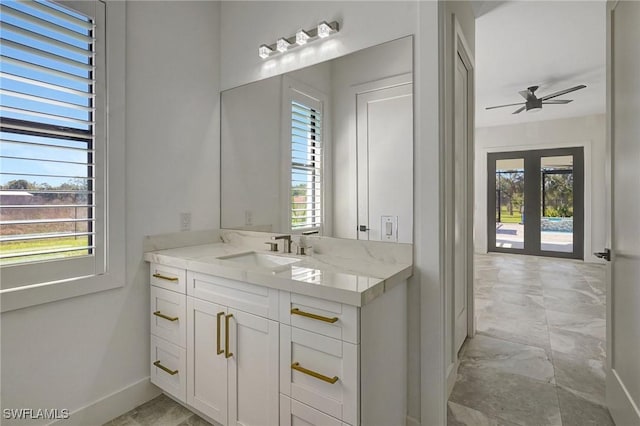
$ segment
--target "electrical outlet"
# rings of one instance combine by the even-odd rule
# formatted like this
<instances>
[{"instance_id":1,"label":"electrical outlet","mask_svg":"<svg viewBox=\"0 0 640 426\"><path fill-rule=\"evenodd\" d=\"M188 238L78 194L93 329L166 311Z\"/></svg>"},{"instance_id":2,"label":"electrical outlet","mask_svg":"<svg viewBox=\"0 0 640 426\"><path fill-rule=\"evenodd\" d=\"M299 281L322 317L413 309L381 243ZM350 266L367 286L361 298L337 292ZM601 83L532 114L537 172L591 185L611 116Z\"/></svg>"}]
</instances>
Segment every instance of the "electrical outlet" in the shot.
<instances>
[{"instance_id":1,"label":"electrical outlet","mask_svg":"<svg viewBox=\"0 0 640 426\"><path fill-rule=\"evenodd\" d=\"M182 212L184 213L180 213L180 230L183 231L189 231L191 228L191 213L189 212Z\"/></svg>"},{"instance_id":2,"label":"electrical outlet","mask_svg":"<svg viewBox=\"0 0 640 426\"><path fill-rule=\"evenodd\" d=\"M253 225L253 212L250 210L245 210L245 226L249 226Z\"/></svg>"}]
</instances>

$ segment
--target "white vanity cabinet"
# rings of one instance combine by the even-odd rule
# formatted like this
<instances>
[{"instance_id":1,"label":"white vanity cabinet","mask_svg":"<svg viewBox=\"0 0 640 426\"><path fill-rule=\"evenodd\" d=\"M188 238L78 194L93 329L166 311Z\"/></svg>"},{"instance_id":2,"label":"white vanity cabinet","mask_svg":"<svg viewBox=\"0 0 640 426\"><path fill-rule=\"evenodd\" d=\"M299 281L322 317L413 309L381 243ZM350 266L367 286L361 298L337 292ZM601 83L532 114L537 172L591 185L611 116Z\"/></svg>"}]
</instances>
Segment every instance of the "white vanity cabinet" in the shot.
<instances>
[{"instance_id":1,"label":"white vanity cabinet","mask_svg":"<svg viewBox=\"0 0 640 426\"><path fill-rule=\"evenodd\" d=\"M187 362L188 379L187 392L187 404L223 425L278 425L278 322L222 305L205 301L192 297L188 297L187 304L188 317Z\"/></svg>"},{"instance_id":2,"label":"white vanity cabinet","mask_svg":"<svg viewBox=\"0 0 640 426\"><path fill-rule=\"evenodd\" d=\"M404 283L399 283L361 307L252 283L151 263L152 368L151 381L166 392L201 414L223 425L245 426L306 425L366 426L404 424L406 412L406 290Z\"/></svg>"},{"instance_id":3,"label":"white vanity cabinet","mask_svg":"<svg viewBox=\"0 0 640 426\"><path fill-rule=\"evenodd\" d=\"M186 402L187 369L186 364L186 324L187 320L185 287L186 273L184 269L175 268L157 264L151 264L150 271L151 294L150 309L150 323L151 327L150 354L151 369L150 374L151 382L182 402Z\"/></svg>"}]
</instances>

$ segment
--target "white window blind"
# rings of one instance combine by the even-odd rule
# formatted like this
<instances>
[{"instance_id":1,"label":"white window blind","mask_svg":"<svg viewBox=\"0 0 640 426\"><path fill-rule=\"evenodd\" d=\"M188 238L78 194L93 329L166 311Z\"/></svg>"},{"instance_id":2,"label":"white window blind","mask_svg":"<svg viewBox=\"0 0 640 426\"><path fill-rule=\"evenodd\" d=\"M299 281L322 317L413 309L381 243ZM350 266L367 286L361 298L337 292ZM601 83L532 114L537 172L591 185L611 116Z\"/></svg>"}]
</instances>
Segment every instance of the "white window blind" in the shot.
<instances>
[{"instance_id":1,"label":"white window blind","mask_svg":"<svg viewBox=\"0 0 640 426\"><path fill-rule=\"evenodd\" d=\"M96 190L96 114L95 19L48 0L22 1L3 0L0 6L0 163L0 265L11 265L66 258L93 257L96 253ZM81 273L86 274L96 271L94 266Z\"/></svg>"},{"instance_id":2,"label":"white window blind","mask_svg":"<svg viewBox=\"0 0 640 426\"><path fill-rule=\"evenodd\" d=\"M290 214L292 231L310 229L320 229L323 223L322 160L323 141L322 122L322 103L315 99L295 91L291 104L291 201Z\"/></svg>"}]
</instances>

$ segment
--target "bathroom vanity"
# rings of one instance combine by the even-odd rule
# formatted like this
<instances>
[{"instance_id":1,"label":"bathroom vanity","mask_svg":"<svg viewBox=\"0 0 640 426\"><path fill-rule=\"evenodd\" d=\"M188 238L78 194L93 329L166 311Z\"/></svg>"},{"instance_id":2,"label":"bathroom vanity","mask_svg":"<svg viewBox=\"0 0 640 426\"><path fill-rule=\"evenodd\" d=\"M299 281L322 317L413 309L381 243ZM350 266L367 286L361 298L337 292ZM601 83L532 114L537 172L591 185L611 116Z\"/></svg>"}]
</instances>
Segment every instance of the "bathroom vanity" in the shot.
<instances>
[{"instance_id":1,"label":"bathroom vanity","mask_svg":"<svg viewBox=\"0 0 640 426\"><path fill-rule=\"evenodd\" d=\"M313 247L313 255L298 255L286 253L268 251L274 234L242 231L221 231L219 241L207 244L147 252L144 257L150 264L151 306L151 381L174 398L200 414L223 425L292 425L302 421L314 425L399 425L405 423L407 370L406 281L412 273L412 245L306 236L305 245Z\"/></svg>"}]
</instances>

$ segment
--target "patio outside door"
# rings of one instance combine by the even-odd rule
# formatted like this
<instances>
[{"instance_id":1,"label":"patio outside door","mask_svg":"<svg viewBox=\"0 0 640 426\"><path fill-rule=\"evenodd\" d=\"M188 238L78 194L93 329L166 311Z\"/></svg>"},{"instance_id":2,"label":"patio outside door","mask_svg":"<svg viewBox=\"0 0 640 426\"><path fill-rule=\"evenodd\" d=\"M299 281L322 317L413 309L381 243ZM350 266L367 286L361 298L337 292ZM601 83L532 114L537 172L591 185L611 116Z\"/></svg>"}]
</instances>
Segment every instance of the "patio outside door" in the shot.
<instances>
[{"instance_id":1,"label":"patio outside door","mask_svg":"<svg viewBox=\"0 0 640 426\"><path fill-rule=\"evenodd\" d=\"M555 149L494 153L488 154L488 251L559 257L583 259L584 209L584 189L583 148L563 148Z\"/></svg>"}]
</instances>

